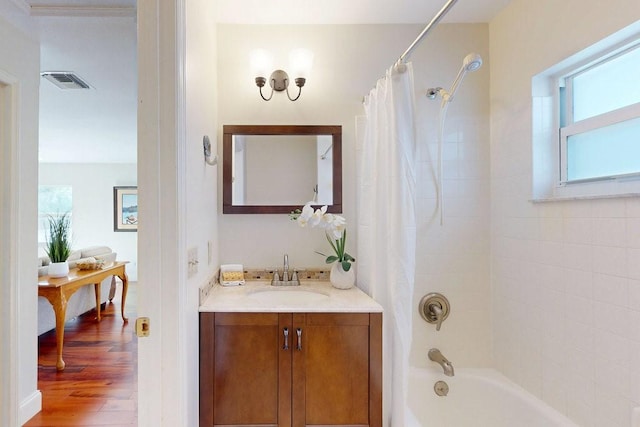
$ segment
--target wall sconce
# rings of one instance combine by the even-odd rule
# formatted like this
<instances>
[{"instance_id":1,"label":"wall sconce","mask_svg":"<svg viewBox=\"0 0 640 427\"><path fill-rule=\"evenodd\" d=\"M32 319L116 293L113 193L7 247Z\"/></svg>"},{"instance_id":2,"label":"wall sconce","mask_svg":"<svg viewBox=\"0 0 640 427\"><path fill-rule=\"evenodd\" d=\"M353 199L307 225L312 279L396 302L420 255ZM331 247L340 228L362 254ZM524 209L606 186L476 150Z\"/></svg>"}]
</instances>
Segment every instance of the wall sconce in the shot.
<instances>
[{"instance_id":1,"label":"wall sconce","mask_svg":"<svg viewBox=\"0 0 640 427\"><path fill-rule=\"evenodd\" d=\"M265 76L273 69L273 63L270 53L263 49L256 49L251 54L251 67L254 72L255 78L255 82L259 89L259 93L263 100L267 101L271 100L274 92L279 92L286 91L287 96L291 101L295 101L300 97L302 88L305 84L313 62L313 53L306 49L293 49L289 55L290 71L294 77L294 81L299 90L298 94L295 98L291 98L288 89L290 81L289 75L284 70L278 69L270 73L269 84L272 89L271 94L266 99L261 89L266 85L267 80Z\"/></svg>"}]
</instances>

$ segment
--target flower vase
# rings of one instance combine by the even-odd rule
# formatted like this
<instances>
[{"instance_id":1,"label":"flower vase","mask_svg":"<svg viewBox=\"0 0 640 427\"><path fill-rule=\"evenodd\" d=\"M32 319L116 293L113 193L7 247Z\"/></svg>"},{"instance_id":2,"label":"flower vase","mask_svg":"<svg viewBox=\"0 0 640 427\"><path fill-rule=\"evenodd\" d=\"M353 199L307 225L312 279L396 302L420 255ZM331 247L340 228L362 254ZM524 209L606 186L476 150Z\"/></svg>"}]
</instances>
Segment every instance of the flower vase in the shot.
<instances>
[{"instance_id":1,"label":"flower vase","mask_svg":"<svg viewBox=\"0 0 640 427\"><path fill-rule=\"evenodd\" d=\"M341 262L335 262L332 266L330 273L330 281L333 287L340 289L348 289L352 288L355 284L355 269L352 265L348 272L343 270Z\"/></svg>"},{"instance_id":2,"label":"flower vase","mask_svg":"<svg viewBox=\"0 0 640 427\"><path fill-rule=\"evenodd\" d=\"M48 270L48 274L50 278L59 278L68 276L69 270L69 265L67 261L62 262L50 263Z\"/></svg>"}]
</instances>

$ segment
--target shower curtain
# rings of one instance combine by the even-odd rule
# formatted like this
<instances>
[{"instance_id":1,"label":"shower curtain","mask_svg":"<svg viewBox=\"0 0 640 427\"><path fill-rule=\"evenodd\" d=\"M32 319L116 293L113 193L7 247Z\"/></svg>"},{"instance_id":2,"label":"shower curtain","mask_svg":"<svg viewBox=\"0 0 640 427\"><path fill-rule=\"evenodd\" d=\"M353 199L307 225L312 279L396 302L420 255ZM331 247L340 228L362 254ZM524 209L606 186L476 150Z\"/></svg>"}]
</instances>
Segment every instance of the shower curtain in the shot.
<instances>
[{"instance_id":1,"label":"shower curtain","mask_svg":"<svg viewBox=\"0 0 640 427\"><path fill-rule=\"evenodd\" d=\"M384 359L385 426L400 427L411 427L420 425L414 418L406 404L409 358L412 332L413 292L414 286L416 229L415 212L415 142L413 74L411 64L402 64L391 68L364 100L366 117L363 123L359 123L358 174L358 212L357 273L359 285L384 307Z\"/></svg>"}]
</instances>

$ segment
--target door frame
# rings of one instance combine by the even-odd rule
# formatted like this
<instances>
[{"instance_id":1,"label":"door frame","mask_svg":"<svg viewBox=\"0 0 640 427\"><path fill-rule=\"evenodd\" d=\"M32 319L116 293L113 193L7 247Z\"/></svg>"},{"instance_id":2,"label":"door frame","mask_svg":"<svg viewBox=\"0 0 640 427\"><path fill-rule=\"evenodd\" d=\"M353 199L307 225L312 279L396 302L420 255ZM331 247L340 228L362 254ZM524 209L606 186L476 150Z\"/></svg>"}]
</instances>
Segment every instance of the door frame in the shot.
<instances>
[{"instance_id":1,"label":"door frame","mask_svg":"<svg viewBox=\"0 0 640 427\"><path fill-rule=\"evenodd\" d=\"M18 79L0 69L0 202L3 206L0 210L0 233L3 237L0 241L1 254L0 265L0 344L0 425L18 425L19 404L18 371L17 359L18 355L18 285L16 260L19 253L19 244L16 233L18 217L17 169L18 165L17 153L18 125Z\"/></svg>"},{"instance_id":2,"label":"door frame","mask_svg":"<svg viewBox=\"0 0 640 427\"><path fill-rule=\"evenodd\" d=\"M186 317L186 200L186 164L185 129L186 117L184 69L185 63L185 0L170 2L154 0L137 3L138 36L138 192L140 224L138 230L139 277L138 282L138 315L151 318L150 336L138 340L138 425L173 426L189 425L188 397L193 395L189 389L187 372Z\"/></svg>"}]
</instances>

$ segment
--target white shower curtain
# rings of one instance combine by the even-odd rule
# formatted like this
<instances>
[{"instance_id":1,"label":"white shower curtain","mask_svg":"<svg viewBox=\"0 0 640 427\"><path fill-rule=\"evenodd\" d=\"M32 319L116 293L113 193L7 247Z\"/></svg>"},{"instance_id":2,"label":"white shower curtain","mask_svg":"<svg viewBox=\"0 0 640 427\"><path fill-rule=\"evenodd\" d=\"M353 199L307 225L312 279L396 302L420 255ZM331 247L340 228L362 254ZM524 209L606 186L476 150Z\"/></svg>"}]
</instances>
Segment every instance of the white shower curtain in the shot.
<instances>
[{"instance_id":1,"label":"white shower curtain","mask_svg":"<svg viewBox=\"0 0 640 427\"><path fill-rule=\"evenodd\" d=\"M412 331L413 292L414 286L416 229L415 212L415 143L413 74L411 64L392 67L365 99L366 120L359 124L358 175L358 260L356 264L359 285L384 307L384 360L385 426L402 427L421 426L414 418L407 405L408 370Z\"/></svg>"}]
</instances>

